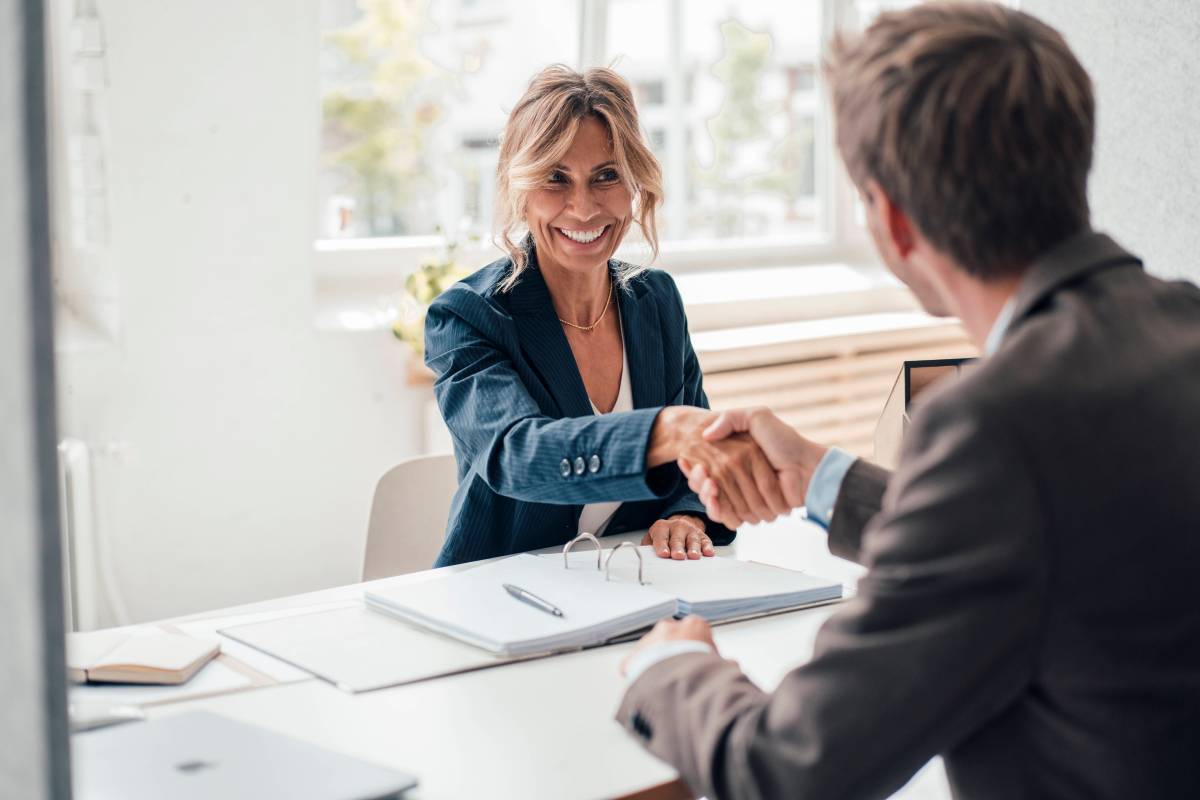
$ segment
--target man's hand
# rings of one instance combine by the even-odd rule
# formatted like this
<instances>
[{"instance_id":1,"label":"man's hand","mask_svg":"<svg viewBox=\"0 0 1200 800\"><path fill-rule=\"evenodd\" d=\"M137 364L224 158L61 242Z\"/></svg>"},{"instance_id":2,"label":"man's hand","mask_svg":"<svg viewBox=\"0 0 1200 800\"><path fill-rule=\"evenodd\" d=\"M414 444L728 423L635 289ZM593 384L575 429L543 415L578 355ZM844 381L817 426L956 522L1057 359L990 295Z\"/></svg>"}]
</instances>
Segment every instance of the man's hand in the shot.
<instances>
[{"instance_id":1,"label":"man's hand","mask_svg":"<svg viewBox=\"0 0 1200 800\"><path fill-rule=\"evenodd\" d=\"M724 411L703 433L704 440L716 446L745 437L752 439L777 473L786 510L803 505L812 474L828 449L805 438L765 408ZM711 461L686 455L679 459L679 466L688 479L690 487L705 504L708 516L729 527L735 527L742 522L755 522L761 514L747 513L741 488L729 475L727 470L716 469Z\"/></svg>"},{"instance_id":2,"label":"man's hand","mask_svg":"<svg viewBox=\"0 0 1200 800\"><path fill-rule=\"evenodd\" d=\"M715 552L712 541L706 533L706 526L700 518L690 515L678 514L655 522L641 541L641 545L653 545L657 556L661 558L669 558L677 560L694 559L713 556Z\"/></svg>"},{"instance_id":3,"label":"man's hand","mask_svg":"<svg viewBox=\"0 0 1200 800\"><path fill-rule=\"evenodd\" d=\"M684 640L696 641L708 644L715 652L717 651L710 626L703 618L693 615L680 620L664 619L657 623L653 629L639 640L632 651L621 661L620 670L622 676L626 675L628 662L636 655L649 648L665 642Z\"/></svg>"}]
</instances>

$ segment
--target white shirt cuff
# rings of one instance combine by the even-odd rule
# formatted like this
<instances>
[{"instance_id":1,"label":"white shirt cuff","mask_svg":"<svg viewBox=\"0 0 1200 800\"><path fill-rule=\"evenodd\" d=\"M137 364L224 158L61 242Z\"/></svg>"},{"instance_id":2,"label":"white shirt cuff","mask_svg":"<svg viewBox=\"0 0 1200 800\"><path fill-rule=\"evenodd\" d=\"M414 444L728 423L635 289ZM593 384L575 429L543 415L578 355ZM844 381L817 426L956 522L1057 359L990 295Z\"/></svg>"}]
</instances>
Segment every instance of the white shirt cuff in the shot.
<instances>
[{"instance_id":1,"label":"white shirt cuff","mask_svg":"<svg viewBox=\"0 0 1200 800\"><path fill-rule=\"evenodd\" d=\"M678 655L690 653L713 653L712 648L706 643L693 640L678 640L665 642L646 648L630 659L626 669L626 678L627 684L631 684L647 670L658 663Z\"/></svg>"}]
</instances>

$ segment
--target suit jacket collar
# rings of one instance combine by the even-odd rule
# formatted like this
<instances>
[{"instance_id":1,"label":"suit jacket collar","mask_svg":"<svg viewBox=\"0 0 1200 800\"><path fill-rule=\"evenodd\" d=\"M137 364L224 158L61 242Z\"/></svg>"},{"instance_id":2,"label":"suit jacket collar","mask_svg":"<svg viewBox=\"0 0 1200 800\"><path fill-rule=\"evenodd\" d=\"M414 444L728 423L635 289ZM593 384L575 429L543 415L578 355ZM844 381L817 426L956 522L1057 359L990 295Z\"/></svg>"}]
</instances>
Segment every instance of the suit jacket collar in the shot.
<instances>
[{"instance_id":1,"label":"suit jacket collar","mask_svg":"<svg viewBox=\"0 0 1200 800\"><path fill-rule=\"evenodd\" d=\"M1107 235L1089 230L1076 235L1057 245L1034 262L1022 279L1013 298L1013 308L1008 330L1014 328L1047 297L1060 287L1091 273L1117 266L1142 265L1141 260L1124 249Z\"/></svg>"},{"instance_id":2,"label":"suit jacket collar","mask_svg":"<svg viewBox=\"0 0 1200 800\"><path fill-rule=\"evenodd\" d=\"M522 347L565 417L591 416L593 409L568 342L557 317L549 291L538 265L534 249L530 247L529 263L511 292L509 307L517 323L518 336ZM657 306L652 300L645 281L635 280L629 286L617 289L617 302L621 315L623 343L630 370L630 380L635 409L664 404L666 398ZM608 262L615 284L618 261Z\"/></svg>"}]
</instances>

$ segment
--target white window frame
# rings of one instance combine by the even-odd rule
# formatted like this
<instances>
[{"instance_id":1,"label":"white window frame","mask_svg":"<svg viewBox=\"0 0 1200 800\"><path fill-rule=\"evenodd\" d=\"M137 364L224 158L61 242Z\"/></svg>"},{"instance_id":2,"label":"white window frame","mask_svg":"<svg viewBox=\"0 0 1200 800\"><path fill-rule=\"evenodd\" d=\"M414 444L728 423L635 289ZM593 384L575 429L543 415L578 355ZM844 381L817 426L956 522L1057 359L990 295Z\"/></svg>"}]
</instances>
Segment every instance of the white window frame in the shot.
<instances>
[{"instance_id":1,"label":"white window frame","mask_svg":"<svg viewBox=\"0 0 1200 800\"><path fill-rule=\"evenodd\" d=\"M790 266L836 263L875 263L866 234L855 220L856 194L835 152L827 93L820 89L816 147L821 156L816 164L822 223L818 232L741 238L668 240L661 243L659 256L652 265L678 273L736 269L740 267ZM417 268L421 260L446 244L441 236L416 236L333 239L318 238L314 244L314 262L319 296L359 294L386 279L394 292L399 289L405 275ZM580 0L580 67L602 64L606 53L608 0ZM855 0L821 0L822 51L835 30L856 19ZM504 255L487 240L476 246L460 247L459 256L464 265L484 265ZM649 254L645 245L632 244L619 249L617 256L645 264ZM669 0L676 21L685 0ZM668 44L675 51L681 47L676 34ZM668 86L669 95L681 88Z\"/></svg>"}]
</instances>

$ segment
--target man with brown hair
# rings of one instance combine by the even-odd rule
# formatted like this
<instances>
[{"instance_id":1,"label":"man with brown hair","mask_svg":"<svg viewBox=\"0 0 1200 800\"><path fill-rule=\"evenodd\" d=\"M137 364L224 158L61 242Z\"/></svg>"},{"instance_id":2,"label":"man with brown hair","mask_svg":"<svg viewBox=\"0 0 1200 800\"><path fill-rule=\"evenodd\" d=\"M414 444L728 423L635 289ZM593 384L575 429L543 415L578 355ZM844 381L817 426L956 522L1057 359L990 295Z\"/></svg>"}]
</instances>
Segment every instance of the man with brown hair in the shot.
<instances>
[{"instance_id":1,"label":"man with brown hair","mask_svg":"<svg viewBox=\"0 0 1200 800\"><path fill-rule=\"evenodd\" d=\"M699 619L660 623L623 664L631 684L617 717L653 752L675 766L692 789L713 798L883 797L897 789L932 756L943 753L955 795L972 798L1200 797L1200 342L1200 289L1147 276L1138 259L1089 225L1086 185L1092 154L1094 103L1089 78L1057 32L1028 15L990 3L928 5L881 15L861 38L835 42L827 64L842 156L865 201L871 234L883 259L932 313L958 316L986 357L974 373L924 395L895 474L803 438L764 409L725 413L706 433L709 446L732 434L750 435L772 461L789 500L828 528L830 549L869 568L856 593L822 628L813 658L766 694L716 653L709 627ZM734 526L744 518L722 502L740 476L699 449L680 463L713 518Z\"/></svg>"}]
</instances>

